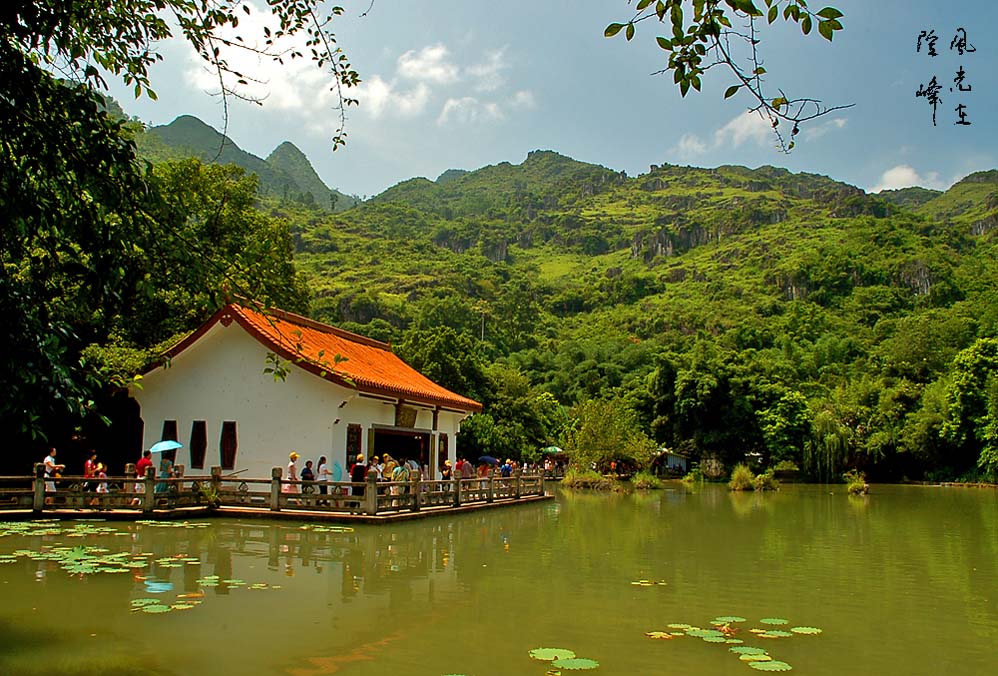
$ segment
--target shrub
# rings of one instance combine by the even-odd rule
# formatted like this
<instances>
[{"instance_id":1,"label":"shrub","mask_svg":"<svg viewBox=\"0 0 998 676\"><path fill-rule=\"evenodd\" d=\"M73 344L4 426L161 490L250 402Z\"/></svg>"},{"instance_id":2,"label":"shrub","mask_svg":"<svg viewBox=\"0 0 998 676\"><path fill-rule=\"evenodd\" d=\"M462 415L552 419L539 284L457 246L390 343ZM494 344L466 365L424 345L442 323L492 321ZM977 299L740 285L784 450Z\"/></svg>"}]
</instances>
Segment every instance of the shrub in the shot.
<instances>
[{"instance_id":1,"label":"shrub","mask_svg":"<svg viewBox=\"0 0 998 676\"><path fill-rule=\"evenodd\" d=\"M869 492L869 487L866 481L865 474L854 469L843 474L843 478L847 484L847 489L849 493L854 495L865 494Z\"/></svg>"},{"instance_id":2,"label":"shrub","mask_svg":"<svg viewBox=\"0 0 998 676\"><path fill-rule=\"evenodd\" d=\"M758 475L754 479L754 489L757 491L774 490L778 490L779 486L779 480L775 478L773 468L763 473Z\"/></svg>"},{"instance_id":3,"label":"shrub","mask_svg":"<svg viewBox=\"0 0 998 676\"><path fill-rule=\"evenodd\" d=\"M739 463L732 472L728 486L733 491L750 491L755 489L755 477L751 469L745 463Z\"/></svg>"},{"instance_id":4,"label":"shrub","mask_svg":"<svg viewBox=\"0 0 998 676\"><path fill-rule=\"evenodd\" d=\"M775 472L788 472L799 471L799 468L797 464L790 460L783 460L778 463L771 468Z\"/></svg>"},{"instance_id":5,"label":"shrub","mask_svg":"<svg viewBox=\"0 0 998 676\"><path fill-rule=\"evenodd\" d=\"M643 470L635 474L631 480L634 487L638 489L657 489L662 487L663 483L658 477L651 473Z\"/></svg>"},{"instance_id":6,"label":"shrub","mask_svg":"<svg viewBox=\"0 0 998 676\"><path fill-rule=\"evenodd\" d=\"M700 483L704 482L704 476L700 468L696 467L686 474L681 480L685 483L689 484L694 483Z\"/></svg>"},{"instance_id":7,"label":"shrub","mask_svg":"<svg viewBox=\"0 0 998 676\"><path fill-rule=\"evenodd\" d=\"M562 481L562 485L574 488L593 488L601 490L610 490L615 482L610 480L593 470L589 469L582 470L572 467L566 471Z\"/></svg>"}]
</instances>

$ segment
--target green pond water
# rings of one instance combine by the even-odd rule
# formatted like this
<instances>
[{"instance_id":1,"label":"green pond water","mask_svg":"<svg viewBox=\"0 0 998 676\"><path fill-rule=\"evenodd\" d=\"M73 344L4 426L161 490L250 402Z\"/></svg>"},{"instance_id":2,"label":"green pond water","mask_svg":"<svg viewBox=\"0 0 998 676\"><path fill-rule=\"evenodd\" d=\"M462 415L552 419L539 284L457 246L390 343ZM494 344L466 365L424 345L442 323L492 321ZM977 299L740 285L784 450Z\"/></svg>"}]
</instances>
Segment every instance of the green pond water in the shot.
<instances>
[{"instance_id":1,"label":"green pond water","mask_svg":"<svg viewBox=\"0 0 998 676\"><path fill-rule=\"evenodd\" d=\"M718 485L689 490L677 485L667 490L607 495L556 489L556 501L401 524L339 528L257 520L212 519L194 523L32 522L0 525L0 674L288 675L292 676L401 674L498 676L544 674L561 666L561 674L756 674L731 648L758 647L799 674L995 674L998 655L998 489L875 486L869 497L849 497L841 486L785 486L775 494L732 494ZM558 663L530 658L535 648L565 648L584 660ZM721 636L712 619L736 618ZM648 637L655 631L682 634L669 640Z\"/></svg>"}]
</instances>

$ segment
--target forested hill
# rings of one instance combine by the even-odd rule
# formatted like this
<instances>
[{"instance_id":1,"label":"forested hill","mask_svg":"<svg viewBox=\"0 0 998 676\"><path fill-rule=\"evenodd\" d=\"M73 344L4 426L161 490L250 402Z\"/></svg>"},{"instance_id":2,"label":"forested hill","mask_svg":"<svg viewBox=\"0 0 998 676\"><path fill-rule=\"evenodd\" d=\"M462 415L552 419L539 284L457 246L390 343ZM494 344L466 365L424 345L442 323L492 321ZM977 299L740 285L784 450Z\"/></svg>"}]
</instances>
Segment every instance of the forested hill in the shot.
<instances>
[{"instance_id":1,"label":"forested hill","mask_svg":"<svg viewBox=\"0 0 998 676\"><path fill-rule=\"evenodd\" d=\"M265 196L294 201L315 209L340 211L350 208L359 202L358 198L346 195L325 185L301 150L289 142L282 143L267 158L263 159L243 150L230 139L196 117L184 114L167 125L150 127L136 134L136 143L140 155L154 162L195 157L205 162L221 164L234 164L258 176L260 193Z\"/></svg>"},{"instance_id":2,"label":"forested hill","mask_svg":"<svg viewBox=\"0 0 998 676\"><path fill-rule=\"evenodd\" d=\"M916 192L878 196L826 177L774 168L656 166L637 178L546 151L534 151L519 165L504 163L469 172L446 172L436 181L412 178L344 214L296 221L297 264L310 275L314 316L394 343L407 359L457 391L485 400L487 414L466 425L465 443L503 456L556 438L555 426L517 412L509 387L570 406L592 399L625 400L658 443L729 464L756 450L769 462L791 460L826 478L846 466L857 466L885 477L973 474L982 449L972 419L952 420L962 369L956 356L995 335L998 313L993 280L998 279L994 225L998 216L998 173L974 174L944 193Z\"/></svg>"}]
</instances>

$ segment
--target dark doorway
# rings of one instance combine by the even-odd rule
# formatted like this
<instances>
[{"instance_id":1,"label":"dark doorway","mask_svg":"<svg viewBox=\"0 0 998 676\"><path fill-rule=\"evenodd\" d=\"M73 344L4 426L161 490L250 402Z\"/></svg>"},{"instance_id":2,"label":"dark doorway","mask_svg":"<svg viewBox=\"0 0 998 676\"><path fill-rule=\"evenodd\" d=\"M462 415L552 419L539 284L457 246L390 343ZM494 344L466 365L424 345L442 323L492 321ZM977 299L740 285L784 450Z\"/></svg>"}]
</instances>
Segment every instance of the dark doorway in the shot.
<instances>
[{"instance_id":1,"label":"dark doorway","mask_svg":"<svg viewBox=\"0 0 998 676\"><path fill-rule=\"evenodd\" d=\"M429 433L412 430L404 430L385 428L375 428L374 433L375 449L374 453L383 457L387 453L397 460L415 460L422 466L428 465L430 461L429 454Z\"/></svg>"}]
</instances>

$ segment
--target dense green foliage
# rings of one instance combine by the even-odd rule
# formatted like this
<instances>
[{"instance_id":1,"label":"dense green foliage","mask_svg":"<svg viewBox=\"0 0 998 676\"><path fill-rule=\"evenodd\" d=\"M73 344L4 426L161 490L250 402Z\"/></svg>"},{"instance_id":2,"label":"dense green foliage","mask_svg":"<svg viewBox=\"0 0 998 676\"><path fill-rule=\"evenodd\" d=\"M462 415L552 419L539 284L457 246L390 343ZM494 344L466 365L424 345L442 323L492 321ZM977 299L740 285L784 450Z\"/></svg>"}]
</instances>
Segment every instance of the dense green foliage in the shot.
<instances>
[{"instance_id":1,"label":"dense green foliage","mask_svg":"<svg viewBox=\"0 0 998 676\"><path fill-rule=\"evenodd\" d=\"M994 225L998 220L998 178L990 172L974 175L911 209L827 178L769 167L698 169L665 165L634 178L547 152L533 152L522 165L502 164L436 181L412 179L341 215L299 221L297 261L309 275L317 318L403 344L412 331L449 336L451 359L507 364L563 407L568 421L549 422L547 438L568 449L581 412L592 400L621 400L638 415L634 425L657 442L703 462L730 467L756 452L766 465L791 461L812 477L836 481L844 468L859 467L878 478L968 477L991 470L987 461L977 466L992 429L987 397L960 405L951 381L959 373L957 355L996 331ZM465 424L471 448L512 450L498 432L517 420L494 412L489 388L470 389L460 381L472 372L462 365L459 378L442 382L483 399L486 417Z\"/></svg>"},{"instance_id":2,"label":"dense green foliage","mask_svg":"<svg viewBox=\"0 0 998 676\"><path fill-rule=\"evenodd\" d=\"M231 291L307 309L307 291L291 265L292 241L287 225L256 210L256 178L245 178L238 169L205 166L193 160L159 167L155 173L135 159L134 128L94 90L109 75L118 77L154 98L147 69L161 57L155 45L178 31L221 76L241 77L225 61L226 46L278 58L301 58L301 54L273 54L269 32L263 48L245 47L220 38L219 31L238 26L237 10L250 11L248 5L221 0L193 3L182 0L125 0L113 3L69 3L53 0L11 0L0 13L0 205L6 217L0 252L0 306L6 327L0 334L0 382L6 394L0 408L0 428L8 444L35 458L42 442L66 439L103 412L109 390L144 362L149 346L175 332L193 329ZM302 34L318 67L330 69L334 88L356 84L357 78L326 27L330 18L343 10L333 7L324 15L312 0L279 0L266 9L280 24L280 34ZM65 75L69 81L56 80L52 71ZM344 141L338 133L333 147Z\"/></svg>"}]
</instances>

